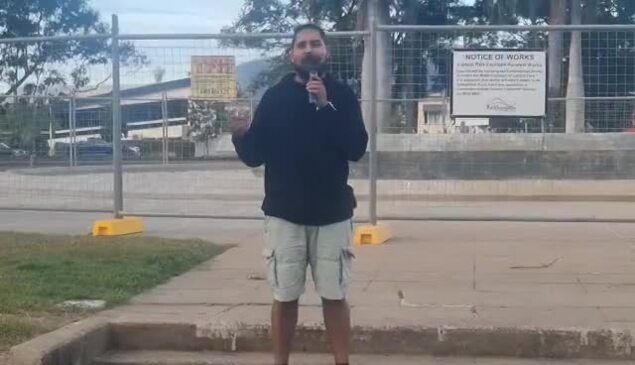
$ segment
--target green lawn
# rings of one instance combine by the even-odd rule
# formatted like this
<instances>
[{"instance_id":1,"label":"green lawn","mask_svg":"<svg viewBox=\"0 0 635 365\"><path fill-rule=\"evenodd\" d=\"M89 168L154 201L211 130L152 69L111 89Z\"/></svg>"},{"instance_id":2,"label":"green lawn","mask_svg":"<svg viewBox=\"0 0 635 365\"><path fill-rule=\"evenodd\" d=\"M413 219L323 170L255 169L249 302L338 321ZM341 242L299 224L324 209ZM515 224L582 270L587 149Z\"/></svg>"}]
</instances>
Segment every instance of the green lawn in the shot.
<instances>
[{"instance_id":1,"label":"green lawn","mask_svg":"<svg viewBox=\"0 0 635 365\"><path fill-rule=\"evenodd\" d=\"M56 306L63 301L88 299L105 300L109 307L126 302L131 297L159 284L174 276L182 273L222 252L226 248L199 240L177 240L136 236L113 238L82 236L54 236L0 232L0 348L5 348L80 317L85 314L65 312Z\"/></svg>"}]
</instances>

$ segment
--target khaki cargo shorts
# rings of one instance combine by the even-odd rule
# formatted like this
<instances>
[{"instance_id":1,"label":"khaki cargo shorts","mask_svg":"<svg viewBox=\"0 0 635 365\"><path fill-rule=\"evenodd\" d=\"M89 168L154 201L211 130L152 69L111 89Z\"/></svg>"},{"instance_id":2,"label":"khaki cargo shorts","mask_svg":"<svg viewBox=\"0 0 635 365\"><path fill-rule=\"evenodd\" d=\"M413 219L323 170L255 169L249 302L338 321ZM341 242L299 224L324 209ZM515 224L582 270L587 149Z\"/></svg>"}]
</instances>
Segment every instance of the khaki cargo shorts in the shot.
<instances>
[{"instance_id":1,"label":"khaki cargo shorts","mask_svg":"<svg viewBox=\"0 0 635 365\"><path fill-rule=\"evenodd\" d=\"M306 226L294 224L285 220L273 217L265 217L265 247L262 253L266 261L268 283L272 286L275 300L279 302L297 301L305 291L306 274L307 268L310 265L316 292L323 298L329 300L341 300L345 299L347 289L351 279L351 262L354 257L352 249L352 220L323 226Z\"/></svg>"}]
</instances>

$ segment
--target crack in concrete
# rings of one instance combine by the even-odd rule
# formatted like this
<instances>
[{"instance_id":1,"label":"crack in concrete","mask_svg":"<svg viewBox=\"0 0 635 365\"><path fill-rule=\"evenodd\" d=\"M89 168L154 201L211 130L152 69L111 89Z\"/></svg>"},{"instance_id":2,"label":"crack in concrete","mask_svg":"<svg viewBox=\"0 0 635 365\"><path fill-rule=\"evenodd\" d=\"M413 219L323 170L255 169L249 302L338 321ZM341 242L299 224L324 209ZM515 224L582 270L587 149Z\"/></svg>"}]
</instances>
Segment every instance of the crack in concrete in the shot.
<instances>
[{"instance_id":1,"label":"crack in concrete","mask_svg":"<svg viewBox=\"0 0 635 365\"><path fill-rule=\"evenodd\" d=\"M585 294L588 294L588 292L587 288L580 278L578 277L576 277L576 280L579 285L580 285L583 290Z\"/></svg>"}]
</instances>

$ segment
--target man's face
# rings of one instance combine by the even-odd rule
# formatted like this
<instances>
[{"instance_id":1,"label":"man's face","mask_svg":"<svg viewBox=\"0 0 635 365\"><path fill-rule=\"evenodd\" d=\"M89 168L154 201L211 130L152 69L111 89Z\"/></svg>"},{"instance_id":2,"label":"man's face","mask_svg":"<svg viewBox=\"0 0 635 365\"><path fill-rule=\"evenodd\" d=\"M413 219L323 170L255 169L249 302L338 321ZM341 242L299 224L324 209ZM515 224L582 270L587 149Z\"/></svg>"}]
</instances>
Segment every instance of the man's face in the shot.
<instances>
[{"instance_id":1,"label":"man's face","mask_svg":"<svg viewBox=\"0 0 635 365\"><path fill-rule=\"evenodd\" d=\"M313 65L323 70L326 64L328 57L328 51L318 31L311 29L306 29L297 34L296 40L290 53L291 62L296 70L303 76L308 73L308 69Z\"/></svg>"}]
</instances>

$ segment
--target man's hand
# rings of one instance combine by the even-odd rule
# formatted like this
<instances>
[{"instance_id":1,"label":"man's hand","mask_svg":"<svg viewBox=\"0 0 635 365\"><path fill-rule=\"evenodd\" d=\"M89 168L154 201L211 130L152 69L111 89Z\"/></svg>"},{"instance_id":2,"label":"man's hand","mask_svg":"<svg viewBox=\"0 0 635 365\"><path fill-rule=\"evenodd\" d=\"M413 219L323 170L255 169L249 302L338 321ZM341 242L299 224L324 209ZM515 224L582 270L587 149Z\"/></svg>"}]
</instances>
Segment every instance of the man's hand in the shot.
<instances>
[{"instance_id":1,"label":"man's hand","mask_svg":"<svg viewBox=\"0 0 635 365\"><path fill-rule=\"evenodd\" d=\"M230 130L233 136L240 138L241 137L249 130L249 119L245 118L232 118L230 122Z\"/></svg>"},{"instance_id":2,"label":"man's hand","mask_svg":"<svg viewBox=\"0 0 635 365\"><path fill-rule=\"evenodd\" d=\"M328 103L328 97L325 86L322 80L318 77L312 77L312 79L307 83L306 88L309 93L315 95L317 99L317 103L320 108L326 106Z\"/></svg>"}]
</instances>

